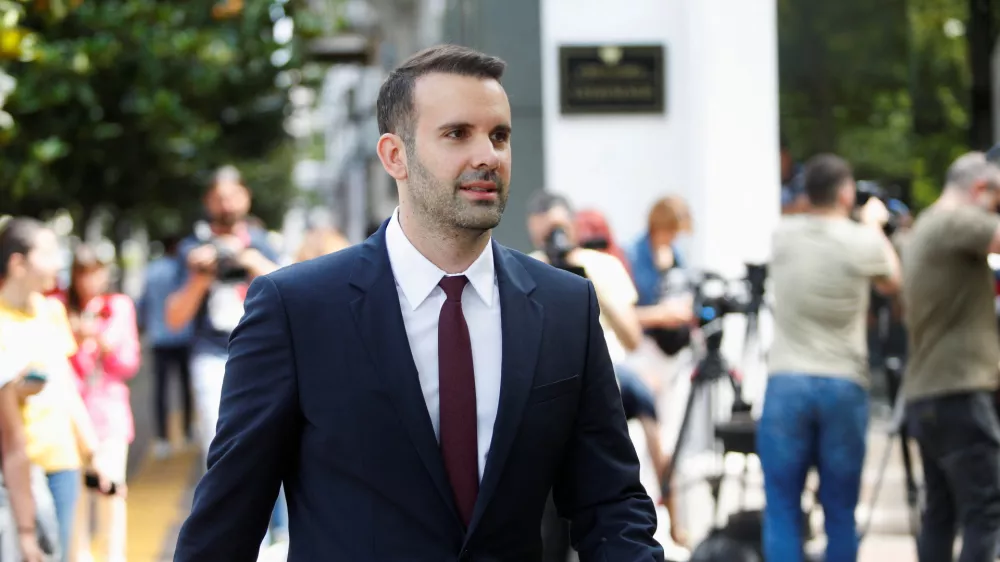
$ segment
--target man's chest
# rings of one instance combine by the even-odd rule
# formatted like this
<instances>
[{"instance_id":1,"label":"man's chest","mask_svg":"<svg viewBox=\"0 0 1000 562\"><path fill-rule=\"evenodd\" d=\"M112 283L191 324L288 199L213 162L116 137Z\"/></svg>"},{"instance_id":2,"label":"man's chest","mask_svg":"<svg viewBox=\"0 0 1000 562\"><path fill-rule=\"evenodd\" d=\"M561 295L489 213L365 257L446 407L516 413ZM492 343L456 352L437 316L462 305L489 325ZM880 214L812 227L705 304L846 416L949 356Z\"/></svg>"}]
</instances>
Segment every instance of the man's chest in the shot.
<instances>
[{"instance_id":1,"label":"man's chest","mask_svg":"<svg viewBox=\"0 0 1000 562\"><path fill-rule=\"evenodd\" d=\"M438 391L439 363L442 351L446 353L455 345L461 345L461 342L442 341L439 328L439 318L445 296L436 293L431 295L415 309L410 306L400 290L400 305L410 351L426 398L435 402ZM493 306L488 306L474 296L468 295L463 299L463 313L468 329L476 380L477 396L498 398L501 378L502 340L502 318L501 309L496 298Z\"/></svg>"}]
</instances>

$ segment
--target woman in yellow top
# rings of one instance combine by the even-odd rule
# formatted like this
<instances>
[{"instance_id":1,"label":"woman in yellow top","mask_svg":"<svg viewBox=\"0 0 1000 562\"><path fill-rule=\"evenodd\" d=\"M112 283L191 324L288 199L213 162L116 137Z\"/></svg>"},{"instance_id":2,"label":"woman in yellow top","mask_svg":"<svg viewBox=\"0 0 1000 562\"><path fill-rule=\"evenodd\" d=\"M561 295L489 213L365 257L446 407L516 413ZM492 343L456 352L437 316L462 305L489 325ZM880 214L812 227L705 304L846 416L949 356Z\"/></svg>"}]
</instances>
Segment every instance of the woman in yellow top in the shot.
<instances>
[{"instance_id":1,"label":"woman in yellow top","mask_svg":"<svg viewBox=\"0 0 1000 562\"><path fill-rule=\"evenodd\" d=\"M55 504L63 556L70 550L75 512L82 482L82 470L89 467L97 443L96 434L71 374L69 358L77 349L62 302L44 297L44 293L54 288L61 261L56 235L40 222L26 218L13 218L0 228L0 356L0 363L23 374L31 374L45 382L41 391L24 399L21 407L29 460L45 471Z\"/></svg>"}]
</instances>

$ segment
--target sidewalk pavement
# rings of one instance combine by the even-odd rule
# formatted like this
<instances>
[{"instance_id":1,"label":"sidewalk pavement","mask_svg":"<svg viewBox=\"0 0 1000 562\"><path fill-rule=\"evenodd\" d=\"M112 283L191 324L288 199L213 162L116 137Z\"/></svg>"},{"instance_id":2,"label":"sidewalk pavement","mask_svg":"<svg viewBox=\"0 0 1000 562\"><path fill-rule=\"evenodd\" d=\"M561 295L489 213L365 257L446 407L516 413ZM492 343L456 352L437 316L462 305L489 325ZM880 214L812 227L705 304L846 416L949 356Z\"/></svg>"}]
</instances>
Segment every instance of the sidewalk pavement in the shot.
<instances>
[{"instance_id":1,"label":"sidewalk pavement","mask_svg":"<svg viewBox=\"0 0 1000 562\"><path fill-rule=\"evenodd\" d=\"M873 422L869 435L861 498L857 511L859 525L867 522L870 513L872 517L871 531L861 544L859 562L916 562L915 544L910 532L910 512L906 503L905 475L899 441L892 442L892 451L874 509L871 505L872 495L884 452L890 443L883 423ZM682 461L678 468L677 484L681 492L679 511L685 528L695 545L701 540L712 526L713 518L711 488L698 476L717 472L722 465L721 458L712 454L701 454ZM741 498L740 478L744 468L744 456L731 454L725 459L724 468L726 475L720 491L720 522L728 514L740 509L760 509L764 506L763 480L758 460L753 456L749 456L745 498ZM639 454L643 481L654 500L658 499L655 476L645 449L645 441L640 427L632 422L630 429ZM677 551L669 538L667 513L662 507L659 511L660 521L657 537L668 551L677 553L679 559L685 559L683 550ZM816 548L821 552L824 544L822 510L818 508L812 513L811 524L819 538L808 545L811 552ZM917 482L921 481L917 451L912 450ZM807 485L809 490L818 490L818 479L812 474Z\"/></svg>"}]
</instances>

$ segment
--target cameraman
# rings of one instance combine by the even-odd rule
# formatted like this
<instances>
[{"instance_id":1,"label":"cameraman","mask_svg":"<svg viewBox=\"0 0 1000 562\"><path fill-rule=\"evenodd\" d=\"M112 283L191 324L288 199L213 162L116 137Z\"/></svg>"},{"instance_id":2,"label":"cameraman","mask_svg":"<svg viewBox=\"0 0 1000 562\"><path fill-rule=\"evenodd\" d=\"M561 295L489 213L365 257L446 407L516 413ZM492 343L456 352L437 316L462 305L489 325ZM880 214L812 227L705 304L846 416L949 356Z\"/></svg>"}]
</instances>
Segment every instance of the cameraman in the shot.
<instances>
[{"instance_id":1,"label":"cameraman","mask_svg":"<svg viewBox=\"0 0 1000 562\"><path fill-rule=\"evenodd\" d=\"M532 256L551 265L583 274L593 283L601 311L600 320L621 391L624 411L627 419L638 419L643 427L649 454L653 463L659 485L670 461L669 457L662 449L662 434L658 420L655 396L638 374L623 364L628 354L636 349L642 341L643 333L636 312L636 289L623 263L611 254L578 246L575 233L573 212L567 200L561 196L539 191L528 204L528 230L533 243L538 250ZM682 545L683 539L672 502L666 501L671 518L671 534L675 542ZM690 311L687 316L678 315L678 323L691 321Z\"/></svg>"},{"instance_id":2,"label":"cameraman","mask_svg":"<svg viewBox=\"0 0 1000 562\"><path fill-rule=\"evenodd\" d=\"M197 414L198 432L202 454L206 454L215 432L231 333L241 319L246 291L253 278L277 270L277 253L269 244L264 230L247 222L252 198L237 169L226 166L216 172L203 200L209 224L199 224L194 234L181 242L178 253L182 278L179 289L168 297L165 308L165 323L170 330L179 331L191 322L191 368L193 397ZM280 496L275 526L285 527L283 499Z\"/></svg>"},{"instance_id":3,"label":"cameraman","mask_svg":"<svg viewBox=\"0 0 1000 562\"><path fill-rule=\"evenodd\" d=\"M172 330L179 330L193 321L192 372L203 450L207 451L215 431L230 334L242 317L246 289L253 278L277 269L277 254L267 241L265 230L248 225L247 218L250 206L250 195L235 168L225 167L217 171L203 201L209 222L209 232L199 231L182 242L178 252L185 278L181 288L168 296L165 312L166 325ZM219 259L220 252L231 255L231 264ZM219 275L222 265L227 270L224 277Z\"/></svg>"},{"instance_id":4,"label":"cameraman","mask_svg":"<svg viewBox=\"0 0 1000 562\"><path fill-rule=\"evenodd\" d=\"M909 336L909 359L903 383L908 428L919 444L925 481L926 502L917 549L921 562L951 561L956 528L963 528L961 562L983 562L996 560L1000 538L1000 428L994 403L998 382L1000 348L993 305L994 289L993 276L986 260L989 253L1000 252L1000 219L995 212L1000 196L1000 168L988 162L982 153L974 152L958 158L947 171L946 185L939 199L916 219L903 249L904 279L904 314Z\"/></svg>"},{"instance_id":5,"label":"cameraman","mask_svg":"<svg viewBox=\"0 0 1000 562\"><path fill-rule=\"evenodd\" d=\"M805 213L782 217L776 232L770 273L774 288L774 337L769 358L769 378L756 442L764 474L766 501L763 541L765 559L795 562L803 560L802 495L808 470L817 465L821 483L819 499L823 507L827 539L826 562L853 562L857 559L858 541L855 519L863 466L869 410L866 326L871 281L882 294L896 291L900 283L899 260L883 229L889 215L882 201L872 196L860 211L860 225L849 218L855 204L856 188L850 164L835 155L819 155L808 161L804 173L804 186L810 205Z\"/></svg>"}]
</instances>

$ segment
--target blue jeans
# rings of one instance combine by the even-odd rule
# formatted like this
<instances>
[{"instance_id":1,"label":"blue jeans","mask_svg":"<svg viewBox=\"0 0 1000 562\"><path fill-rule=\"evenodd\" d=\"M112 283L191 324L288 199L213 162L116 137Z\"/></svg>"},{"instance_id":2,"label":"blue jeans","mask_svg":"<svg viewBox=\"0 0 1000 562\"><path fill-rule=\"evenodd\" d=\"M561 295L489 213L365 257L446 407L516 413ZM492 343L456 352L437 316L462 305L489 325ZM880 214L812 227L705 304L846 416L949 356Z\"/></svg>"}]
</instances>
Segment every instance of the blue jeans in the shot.
<instances>
[{"instance_id":1,"label":"blue jeans","mask_svg":"<svg viewBox=\"0 0 1000 562\"><path fill-rule=\"evenodd\" d=\"M622 364L615 364L614 369L619 383L624 412L627 420L646 418L657 419L657 412L655 396L637 372Z\"/></svg>"},{"instance_id":2,"label":"blue jeans","mask_svg":"<svg viewBox=\"0 0 1000 562\"><path fill-rule=\"evenodd\" d=\"M800 562L804 559L803 545L805 530L803 526L802 497L809 468L817 467L821 483L819 497L824 513L827 542L826 562L856 562L859 542L855 519L855 509L858 501L866 446L866 434L869 411L869 395L863 387L848 380L829 377L776 373L768 379L763 412L757 430L757 449L764 473L766 502L763 537L765 560L786 562Z\"/></svg>"},{"instance_id":3,"label":"blue jeans","mask_svg":"<svg viewBox=\"0 0 1000 562\"><path fill-rule=\"evenodd\" d=\"M79 470L67 470L47 474L48 485L53 499L58 522L61 557L63 562L68 561L68 554L71 549L71 541L76 511L77 502L81 491L82 477Z\"/></svg>"}]
</instances>

